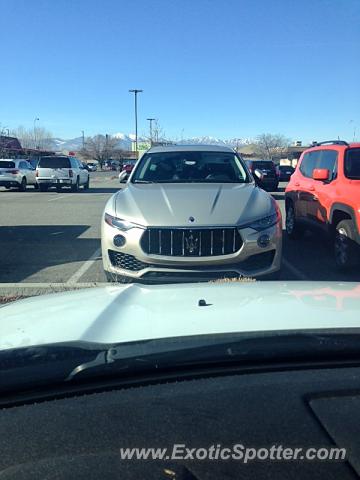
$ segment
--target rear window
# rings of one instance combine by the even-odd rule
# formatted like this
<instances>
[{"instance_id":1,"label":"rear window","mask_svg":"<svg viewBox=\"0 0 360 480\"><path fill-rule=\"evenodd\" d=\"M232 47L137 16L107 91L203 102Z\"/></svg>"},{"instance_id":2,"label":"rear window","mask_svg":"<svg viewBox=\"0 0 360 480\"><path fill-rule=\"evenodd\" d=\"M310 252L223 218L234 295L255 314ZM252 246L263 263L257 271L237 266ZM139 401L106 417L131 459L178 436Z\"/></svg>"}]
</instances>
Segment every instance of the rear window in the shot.
<instances>
[{"instance_id":1,"label":"rear window","mask_svg":"<svg viewBox=\"0 0 360 480\"><path fill-rule=\"evenodd\" d=\"M38 167L43 168L53 168L51 169L60 168L70 168L70 163L68 158L66 157L59 157L53 156L55 157L42 157L39 162Z\"/></svg>"},{"instance_id":2,"label":"rear window","mask_svg":"<svg viewBox=\"0 0 360 480\"><path fill-rule=\"evenodd\" d=\"M360 149L348 149L345 156L344 170L345 176L350 179L360 180Z\"/></svg>"},{"instance_id":3,"label":"rear window","mask_svg":"<svg viewBox=\"0 0 360 480\"><path fill-rule=\"evenodd\" d=\"M271 162L267 161L254 161L253 164L253 168L256 169L264 169L273 170L275 169L275 165Z\"/></svg>"},{"instance_id":4,"label":"rear window","mask_svg":"<svg viewBox=\"0 0 360 480\"><path fill-rule=\"evenodd\" d=\"M15 168L15 163L11 161L0 161L0 168Z\"/></svg>"}]
</instances>

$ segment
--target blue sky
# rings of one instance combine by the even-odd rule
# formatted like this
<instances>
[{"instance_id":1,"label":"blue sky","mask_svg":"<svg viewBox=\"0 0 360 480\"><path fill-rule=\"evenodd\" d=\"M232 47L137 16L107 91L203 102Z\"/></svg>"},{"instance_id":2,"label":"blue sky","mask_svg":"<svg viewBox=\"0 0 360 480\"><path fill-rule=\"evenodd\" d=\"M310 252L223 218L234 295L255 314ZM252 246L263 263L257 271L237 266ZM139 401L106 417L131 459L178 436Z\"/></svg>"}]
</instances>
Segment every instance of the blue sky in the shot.
<instances>
[{"instance_id":1,"label":"blue sky","mask_svg":"<svg viewBox=\"0 0 360 480\"><path fill-rule=\"evenodd\" d=\"M97 133L133 132L133 98L128 92L128 88L140 88L144 90L139 99L139 134L147 131L147 116L157 117L168 137L212 135L223 138L252 137L264 132L281 133L295 140L309 141L341 137L352 141L354 126L360 139L360 0L80 0L0 0L0 43L1 47L0 102L0 123L11 128L21 125L32 127L34 117L40 117L38 124L51 130L55 136L66 138L78 137L84 129L87 136Z\"/></svg>"}]
</instances>

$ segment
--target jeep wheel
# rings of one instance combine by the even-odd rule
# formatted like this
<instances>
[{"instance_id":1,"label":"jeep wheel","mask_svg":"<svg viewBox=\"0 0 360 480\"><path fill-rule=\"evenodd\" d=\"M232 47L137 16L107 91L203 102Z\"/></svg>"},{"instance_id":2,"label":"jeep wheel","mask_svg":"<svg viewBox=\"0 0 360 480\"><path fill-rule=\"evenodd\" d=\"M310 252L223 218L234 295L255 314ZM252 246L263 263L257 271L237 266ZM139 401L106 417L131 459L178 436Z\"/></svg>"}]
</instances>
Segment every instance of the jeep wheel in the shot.
<instances>
[{"instance_id":1,"label":"jeep wheel","mask_svg":"<svg viewBox=\"0 0 360 480\"><path fill-rule=\"evenodd\" d=\"M356 237L356 228L352 220L341 220L336 227L334 242L334 251L335 263L338 269L343 270L347 270L357 265L359 261L359 248L355 241Z\"/></svg>"},{"instance_id":2,"label":"jeep wheel","mask_svg":"<svg viewBox=\"0 0 360 480\"><path fill-rule=\"evenodd\" d=\"M296 219L296 216L294 208L292 204L289 204L286 208L286 223L285 221L287 235L292 239L296 239L301 238L302 234L303 236L304 231L303 227L299 225Z\"/></svg>"}]
</instances>

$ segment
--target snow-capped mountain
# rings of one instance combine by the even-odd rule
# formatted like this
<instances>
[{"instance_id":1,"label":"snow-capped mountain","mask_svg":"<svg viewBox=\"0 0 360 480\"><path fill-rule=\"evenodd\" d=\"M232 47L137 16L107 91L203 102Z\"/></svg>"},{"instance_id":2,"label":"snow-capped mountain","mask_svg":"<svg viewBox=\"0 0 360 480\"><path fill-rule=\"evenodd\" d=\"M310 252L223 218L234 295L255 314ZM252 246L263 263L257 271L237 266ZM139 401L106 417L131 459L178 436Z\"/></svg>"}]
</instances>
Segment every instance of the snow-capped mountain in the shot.
<instances>
[{"instance_id":1,"label":"snow-capped mountain","mask_svg":"<svg viewBox=\"0 0 360 480\"><path fill-rule=\"evenodd\" d=\"M178 139L173 139L174 143L182 145L193 145L197 144L212 145L222 145L232 147L238 147L252 143L253 140L248 138L242 138L222 139L211 136L204 136L200 137L194 137ZM67 139L56 138L52 139L52 149L56 151L79 151L82 147L82 137L76 137L76 138L65 140ZM118 132L111 136L118 140L116 147L125 150L130 150L135 139L135 135L131 133L129 134ZM148 139L138 136L138 142L141 143L148 142Z\"/></svg>"}]
</instances>

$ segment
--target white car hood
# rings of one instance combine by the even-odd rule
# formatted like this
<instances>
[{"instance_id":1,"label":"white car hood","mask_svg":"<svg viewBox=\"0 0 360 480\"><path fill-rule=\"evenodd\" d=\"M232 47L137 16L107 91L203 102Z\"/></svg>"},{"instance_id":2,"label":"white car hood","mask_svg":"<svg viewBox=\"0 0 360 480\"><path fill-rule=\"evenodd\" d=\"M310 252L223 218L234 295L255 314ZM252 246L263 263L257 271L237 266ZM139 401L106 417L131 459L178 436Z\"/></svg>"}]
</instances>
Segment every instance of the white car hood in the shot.
<instances>
[{"instance_id":1,"label":"white car hood","mask_svg":"<svg viewBox=\"0 0 360 480\"><path fill-rule=\"evenodd\" d=\"M102 343L114 343L192 335L283 330L339 328L360 328L360 285L353 283L344 284L308 282L283 283L279 282L230 282L196 284L143 286L139 285L113 286L55 294L18 301L0 308L0 350L55 343L80 341ZM205 300L208 306L199 306L199 300Z\"/></svg>"}]
</instances>

